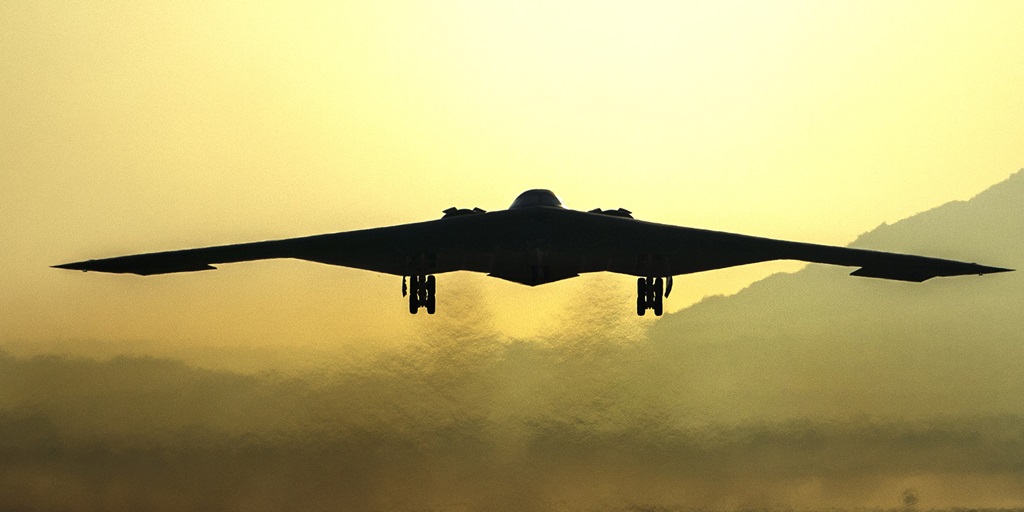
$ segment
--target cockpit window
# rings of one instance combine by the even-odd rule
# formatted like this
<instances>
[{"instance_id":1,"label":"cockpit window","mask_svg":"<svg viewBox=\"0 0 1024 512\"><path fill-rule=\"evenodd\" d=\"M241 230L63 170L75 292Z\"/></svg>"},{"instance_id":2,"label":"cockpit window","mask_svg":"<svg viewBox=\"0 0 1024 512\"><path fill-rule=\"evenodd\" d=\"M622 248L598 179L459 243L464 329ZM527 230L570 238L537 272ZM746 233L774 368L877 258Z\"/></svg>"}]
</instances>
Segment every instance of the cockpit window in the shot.
<instances>
[{"instance_id":1,"label":"cockpit window","mask_svg":"<svg viewBox=\"0 0 1024 512\"><path fill-rule=\"evenodd\" d=\"M509 209L542 206L564 208L564 206L555 194L549 190L541 189L535 189L524 192L518 196Z\"/></svg>"}]
</instances>

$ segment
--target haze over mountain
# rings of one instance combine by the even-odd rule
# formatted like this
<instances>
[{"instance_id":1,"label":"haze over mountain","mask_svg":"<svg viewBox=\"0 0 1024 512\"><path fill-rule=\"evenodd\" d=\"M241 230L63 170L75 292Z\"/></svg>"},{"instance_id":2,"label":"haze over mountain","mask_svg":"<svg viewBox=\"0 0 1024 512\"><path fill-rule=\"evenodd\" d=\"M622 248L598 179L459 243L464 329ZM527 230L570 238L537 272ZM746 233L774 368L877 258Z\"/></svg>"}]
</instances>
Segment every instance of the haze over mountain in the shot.
<instances>
[{"instance_id":1,"label":"haze over mountain","mask_svg":"<svg viewBox=\"0 0 1024 512\"><path fill-rule=\"evenodd\" d=\"M0 502L13 509L137 510L275 510L329 508L396 510L612 510L765 507L896 507L904 490L916 489L923 508L958 506L1020 507L1024 502L1024 347L1024 272L902 283L845 276L851 269L812 265L796 273L771 276L730 297L713 297L638 331L643 319L614 313L633 291L627 287L584 298L566 316L565 328L544 338L509 340L492 327L471 290L409 343L382 352L243 373L162 358L125 356L99 360L63 355L16 357L0 354ZM1024 171L968 201L951 203L862 235L853 245L1024 268Z\"/></svg>"},{"instance_id":2,"label":"haze over mountain","mask_svg":"<svg viewBox=\"0 0 1024 512\"><path fill-rule=\"evenodd\" d=\"M937 279L918 284L844 276L852 269L812 264L797 273L773 275L730 297L713 297L662 320L652 328L651 337L671 362L700 361L700 365L682 365L714 400L738 400L728 413L752 417L783 417L806 414L850 417L859 414L909 419L921 414L970 413L1024 413L1024 327L1024 271L992 276ZM982 262L1024 270L1024 174L1023 170L968 201L952 202L890 225L882 225L860 237L850 246Z\"/></svg>"}]
</instances>

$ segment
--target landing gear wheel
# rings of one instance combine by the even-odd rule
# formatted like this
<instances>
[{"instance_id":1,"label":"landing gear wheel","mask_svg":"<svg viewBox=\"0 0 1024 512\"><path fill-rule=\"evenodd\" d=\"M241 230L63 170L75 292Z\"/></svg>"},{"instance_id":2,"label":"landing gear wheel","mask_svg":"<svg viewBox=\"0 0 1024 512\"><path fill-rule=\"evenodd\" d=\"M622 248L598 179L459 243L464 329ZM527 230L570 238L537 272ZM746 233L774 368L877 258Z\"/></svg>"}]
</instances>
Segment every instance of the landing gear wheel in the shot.
<instances>
[{"instance_id":1,"label":"landing gear wheel","mask_svg":"<svg viewBox=\"0 0 1024 512\"><path fill-rule=\"evenodd\" d=\"M663 279L659 277L654 280L653 292L654 296L652 307L656 316L661 316L663 312Z\"/></svg>"},{"instance_id":2,"label":"landing gear wheel","mask_svg":"<svg viewBox=\"0 0 1024 512\"><path fill-rule=\"evenodd\" d=\"M428 314L433 315L436 309L435 290L436 292L436 281L435 276L431 275L427 276L425 285L426 297L425 306Z\"/></svg>"},{"instance_id":3,"label":"landing gear wheel","mask_svg":"<svg viewBox=\"0 0 1024 512\"><path fill-rule=\"evenodd\" d=\"M638 316L644 316L647 309L647 300L646 302L647 291L646 278L638 278L637 283L637 299L636 303Z\"/></svg>"},{"instance_id":4,"label":"landing gear wheel","mask_svg":"<svg viewBox=\"0 0 1024 512\"><path fill-rule=\"evenodd\" d=\"M650 309L654 311L655 316L661 316L663 313L663 300L666 291L665 286L666 279L661 277L642 277L637 279L637 312L638 316L644 316L646 311ZM668 278L668 282L671 283L671 278Z\"/></svg>"},{"instance_id":5,"label":"landing gear wheel","mask_svg":"<svg viewBox=\"0 0 1024 512\"><path fill-rule=\"evenodd\" d=\"M419 276L411 276L410 282L409 305L409 312L416 315L420 306L419 299L420 287Z\"/></svg>"}]
</instances>

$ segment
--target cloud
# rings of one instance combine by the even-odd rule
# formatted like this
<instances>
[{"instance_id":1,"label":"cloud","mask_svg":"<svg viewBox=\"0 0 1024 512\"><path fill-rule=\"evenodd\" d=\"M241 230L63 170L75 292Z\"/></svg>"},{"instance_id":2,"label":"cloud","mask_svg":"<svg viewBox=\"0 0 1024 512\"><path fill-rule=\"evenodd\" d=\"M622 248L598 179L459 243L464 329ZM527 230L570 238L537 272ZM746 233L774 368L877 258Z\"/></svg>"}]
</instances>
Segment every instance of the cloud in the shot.
<instances>
[{"instance_id":1,"label":"cloud","mask_svg":"<svg viewBox=\"0 0 1024 512\"><path fill-rule=\"evenodd\" d=\"M250 375L202 369L171 360L128 356L105 361L51 356L30 358L0 357L0 501L15 508L134 509L301 509L333 507L402 510L500 509L557 510L627 509L633 506L680 507L898 505L908 480L928 476L914 484L923 505L943 505L990 495L1004 500L1024 498L1008 484L1024 466L1024 418L1010 415L832 422L812 419L712 424L677 416L663 405L676 390L663 380L640 384L635 373L649 358L650 345L593 341L598 346L579 354L561 345L474 339L427 351L408 350L330 372ZM942 502L927 501L966 474L978 485Z\"/></svg>"}]
</instances>

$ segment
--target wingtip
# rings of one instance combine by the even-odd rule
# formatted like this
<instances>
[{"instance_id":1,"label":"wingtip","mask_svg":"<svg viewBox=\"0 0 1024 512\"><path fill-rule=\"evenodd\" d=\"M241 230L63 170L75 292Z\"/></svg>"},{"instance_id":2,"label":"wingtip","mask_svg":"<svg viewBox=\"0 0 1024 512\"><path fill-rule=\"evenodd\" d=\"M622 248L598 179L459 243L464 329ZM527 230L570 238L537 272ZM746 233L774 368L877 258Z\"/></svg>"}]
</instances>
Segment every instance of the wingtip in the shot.
<instances>
[{"instance_id":1,"label":"wingtip","mask_svg":"<svg viewBox=\"0 0 1024 512\"><path fill-rule=\"evenodd\" d=\"M999 273L1010 272L1015 271L1015 269L996 267L992 267L979 265L975 264L978 268L978 274L976 275L981 275Z\"/></svg>"},{"instance_id":2,"label":"wingtip","mask_svg":"<svg viewBox=\"0 0 1024 512\"><path fill-rule=\"evenodd\" d=\"M75 263L70 263L54 265L49 268L63 269L70 270L80 270L84 272L88 270L85 266L85 262L73 262Z\"/></svg>"}]
</instances>

